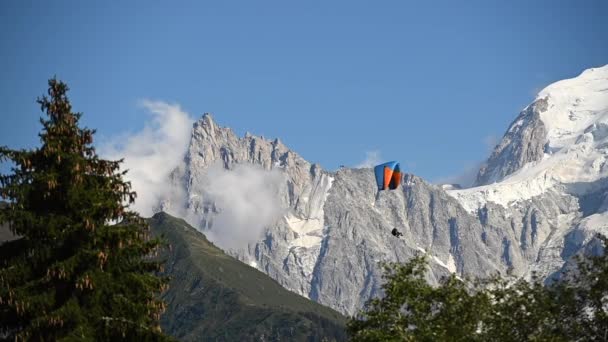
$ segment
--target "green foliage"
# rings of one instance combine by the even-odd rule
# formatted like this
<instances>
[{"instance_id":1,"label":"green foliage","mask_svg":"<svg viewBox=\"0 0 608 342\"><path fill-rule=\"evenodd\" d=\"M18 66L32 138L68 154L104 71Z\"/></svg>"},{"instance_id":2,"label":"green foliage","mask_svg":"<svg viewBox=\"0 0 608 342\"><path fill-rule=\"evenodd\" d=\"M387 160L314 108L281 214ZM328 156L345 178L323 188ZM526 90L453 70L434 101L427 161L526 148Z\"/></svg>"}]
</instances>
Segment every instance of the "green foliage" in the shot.
<instances>
[{"instance_id":1,"label":"green foliage","mask_svg":"<svg viewBox=\"0 0 608 342\"><path fill-rule=\"evenodd\" d=\"M601 245L599 249L604 253L600 256L584 259L579 259L578 266L578 274L574 275L572 282L577 284L576 288L572 290L579 312L579 316L580 331L579 336L588 341L608 341L608 253L605 252L608 245L608 239L601 235L597 237Z\"/></svg>"},{"instance_id":2,"label":"green foliage","mask_svg":"<svg viewBox=\"0 0 608 342\"><path fill-rule=\"evenodd\" d=\"M0 176L0 197L8 200L8 205L0 210L0 222L8 223L10 230L22 238L0 245L0 338L15 340L92 340L129 339L161 340L166 337L160 332L159 317L165 306L158 298L167 281L154 275L161 267L152 257L159 246L159 240L150 238L145 221L127 208L136 198L128 182L123 181L124 172L119 171L121 161L109 161L98 158L92 145L94 130L79 127L80 113L73 113L67 96L68 86L55 79L50 79L48 95L37 100L47 117L40 120L43 127L40 137L42 146L32 150L15 150L0 146L0 160L11 160L14 164L11 174ZM123 221L118 226L109 223Z\"/></svg>"},{"instance_id":3,"label":"green foliage","mask_svg":"<svg viewBox=\"0 0 608 342\"><path fill-rule=\"evenodd\" d=\"M346 328L352 341L570 341L574 340L595 341L604 341L608 339L608 255L600 253L602 255L579 260L577 269L564 275L562 281L546 286L535 275L531 281L519 280L510 282L499 278L475 282L460 279L452 275L442 280L438 286L430 286L424 278L427 266L425 257L417 256L405 264L385 264L385 282L382 288L384 293L382 298L371 299L356 317L351 318ZM606 238L598 236L596 240L606 246Z\"/></svg>"},{"instance_id":4,"label":"green foliage","mask_svg":"<svg viewBox=\"0 0 608 342\"><path fill-rule=\"evenodd\" d=\"M496 340L505 341L563 341L568 339L570 329L559 320L565 316L562 310L569 308L571 303L562 302L568 293L564 291L563 295L554 288L546 288L535 276L530 282L521 279L510 285L502 280L494 280L490 289L486 290L492 299L491 306L488 315L484 318L482 336Z\"/></svg>"},{"instance_id":5,"label":"green foliage","mask_svg":"<svg viewBox=\"0 0 608 342\"><path fill-rule=\"evenodd\" d=\"M462 341L469 341L479 327L478 317L484 316L489 299L484 293L477 293L470 295L465 283L453 276L443 279L441 285L437 287L433 287L428 284L424 277L426 269L426 259L422 256L417 256L408 263L404 264L385 264L385 282L382 288L385 294L383 298L370 300L356 318L350 320L347 327L349 333L354 341L435 341L439 340Z\"/></svg>"}]
</instances>

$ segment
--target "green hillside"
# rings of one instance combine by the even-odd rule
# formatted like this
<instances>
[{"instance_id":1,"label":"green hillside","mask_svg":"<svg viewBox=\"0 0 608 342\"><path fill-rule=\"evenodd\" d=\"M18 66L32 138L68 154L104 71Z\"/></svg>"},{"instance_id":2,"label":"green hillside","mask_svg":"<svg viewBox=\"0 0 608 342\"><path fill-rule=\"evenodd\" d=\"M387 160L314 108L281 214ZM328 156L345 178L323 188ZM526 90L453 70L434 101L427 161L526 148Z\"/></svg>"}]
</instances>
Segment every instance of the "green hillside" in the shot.
<instances>
[{"instance_id":1,"label":"green hillside","mask_svg":"<svg viewBox=\"0 0 608 342\"><path fill-rule=\"evenodd\" d=\"M155 235L162 234L171 246L164 271L171 277L170 287L164 298L168 305L167 310L160 320L163 330L181 340L213 341L300 341L345 340L345 317L337 312L284 289L275 281L263 273L225 254L206 239L204 235L190 226L184 221L161 212L150 219L150 224Z\"/></svg>"}]
</instances>

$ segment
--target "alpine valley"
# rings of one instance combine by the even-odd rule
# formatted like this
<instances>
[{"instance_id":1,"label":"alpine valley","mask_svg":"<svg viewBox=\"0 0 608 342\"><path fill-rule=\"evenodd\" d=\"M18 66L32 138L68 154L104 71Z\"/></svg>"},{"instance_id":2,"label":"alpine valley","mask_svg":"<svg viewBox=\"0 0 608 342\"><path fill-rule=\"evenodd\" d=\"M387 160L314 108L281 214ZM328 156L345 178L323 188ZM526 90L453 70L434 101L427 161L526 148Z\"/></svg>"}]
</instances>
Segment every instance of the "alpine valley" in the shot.
<instances>
[{"instance_id":1,"label":"alpine valley","mask_svg":"<svg viewBox=\"0 0 608 342\"><path fill-rule=\"evenodd\" d=\"M608 65L583 71L578 77L549 84L515 119L478 173L474 186L464 189L448 184L433 184L406 172L398 190L378 192L372 169L341 168L336 171L324 170L320 165L308 162L277 139L271 140L248 134L240 138L230 128L220 127L208 113L194 123L189 144L182 163L172 172L170 179L171 188L159 201L156 210L184 218L230 254L269 276L289 290L348 315L354 314L371 297L380 295L381 261L406 261L416 253L427 253L431 262L430 282L436 282L443 274L456 273L461 276L484 277L496 274L530 277L534 273L546 278L554 277L574 255L593 250L595 232L608 233ZM266 187L276 201L277 213L271 213L257 233L245 237L240 245L225 245L218 237L234 223L224 218L230 215L232 202L219 197L213 185L218 173L233 175L235 179L247 180L246 167L266 175L271 181ZM399 240L389 233L396 226L404 235ZM252 196L248 201L266 201Z\"/></svg>"}]
</instances>

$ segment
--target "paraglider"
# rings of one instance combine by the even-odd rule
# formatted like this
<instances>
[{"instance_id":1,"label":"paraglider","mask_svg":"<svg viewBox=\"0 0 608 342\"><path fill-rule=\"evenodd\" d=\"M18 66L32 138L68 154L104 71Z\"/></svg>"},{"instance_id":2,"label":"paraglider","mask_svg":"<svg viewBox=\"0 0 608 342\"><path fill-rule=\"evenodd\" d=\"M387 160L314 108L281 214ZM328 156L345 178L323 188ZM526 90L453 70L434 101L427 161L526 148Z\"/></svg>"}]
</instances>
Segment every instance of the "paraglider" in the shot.
<instances>
[{"instance_id":1,"label":"paraglider","mask_svg":"<svg viewBox=\"0 0 608 342\"><path fill-rule=\"evenodd\" d=\"M394 190L400 185L401 181L401 174L400 167L399 163L395 161L391 161L383 164L377 165L374 169L377 185L379 190L388 190L386 189Z\"/></svg>"},{"instance_id":2,"label":"paraglider","mask_svg":"<svg viewBox=\"0 0 608 342\"><path fill-rule=\"evenodd\" d=\"M386 190L394 190L400 185L401 181L401 172L399 163L395 161L391 161L386 163L375 166L374 171L377 185L379 191ZM399 231L394 227L391 232L392 235L398 238L404 234ZM377 200L380 193L378 191Z\"/></svg>"}]
</instances>

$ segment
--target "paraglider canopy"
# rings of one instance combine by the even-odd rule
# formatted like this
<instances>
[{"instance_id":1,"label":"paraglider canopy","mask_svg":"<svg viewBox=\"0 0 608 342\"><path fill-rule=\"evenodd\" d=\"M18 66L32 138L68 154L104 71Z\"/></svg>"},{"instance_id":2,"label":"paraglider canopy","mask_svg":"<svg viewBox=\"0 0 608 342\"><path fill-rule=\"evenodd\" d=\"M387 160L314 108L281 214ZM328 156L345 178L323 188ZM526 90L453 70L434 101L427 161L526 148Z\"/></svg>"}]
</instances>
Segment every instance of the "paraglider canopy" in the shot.
<instances>
[{"instance_id":1,"label":"paraglider canopy","mask_svg":"<svg viewBox=\"0 0 608 342\"><path fill-rule=\"evenodd\" d=\"M378 165L374 168L377 185L379 190L396 189L400 185L401 181L401 174L400 167L399 163L395 161L391 161L383 164Z\"/></svg>"}]
</instances>

